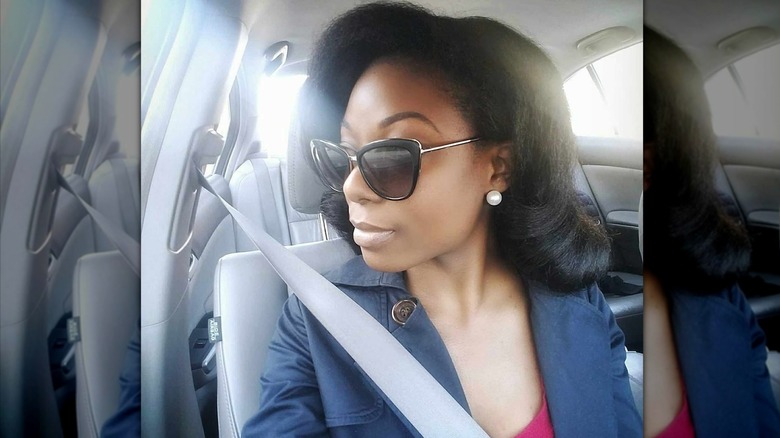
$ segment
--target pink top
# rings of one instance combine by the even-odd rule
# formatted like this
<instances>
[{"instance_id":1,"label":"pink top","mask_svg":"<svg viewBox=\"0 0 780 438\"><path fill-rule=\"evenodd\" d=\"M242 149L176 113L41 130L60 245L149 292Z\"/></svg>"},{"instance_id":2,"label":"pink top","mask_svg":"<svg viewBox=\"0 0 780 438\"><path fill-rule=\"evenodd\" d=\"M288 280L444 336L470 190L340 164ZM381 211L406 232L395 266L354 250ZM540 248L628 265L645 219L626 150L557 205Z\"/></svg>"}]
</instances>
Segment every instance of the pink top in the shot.
<instances>
[{"instance_id":1,"label":"pink top","mask_svg":"<svg viewBox=\"0 0 780 438\"><path fill-rule=\"evenodd\" d=\"M695 434L689 411L685 391L683 388L683 405L678 413L668 426L656 437L658 438L695 438Z\"/></svg>"},{"instance_id":2,"label":"pink top","mask_svg":"<svg viewBox=\"0 0 780 438\"><path fill-rule=\"evenodd\" d=\"M552 423L550 419L546 397L544 391L542 393L542 405L539 411L531 421L515 438L553 438L554 436Z\"/></svg>"}]
</instances>

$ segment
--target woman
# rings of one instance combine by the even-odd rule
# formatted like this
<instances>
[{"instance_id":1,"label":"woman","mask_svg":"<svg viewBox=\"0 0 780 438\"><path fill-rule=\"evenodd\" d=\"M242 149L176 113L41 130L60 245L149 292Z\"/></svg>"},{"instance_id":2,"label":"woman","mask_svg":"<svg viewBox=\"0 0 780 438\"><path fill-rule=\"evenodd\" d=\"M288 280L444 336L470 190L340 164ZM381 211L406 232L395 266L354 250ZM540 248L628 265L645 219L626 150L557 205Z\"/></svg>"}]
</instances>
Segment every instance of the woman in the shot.
<instances>
[{"instance_id":1,"label":"woman","mask_svg":"<svg viewBox=\"0 0 780 438\"><path fill-rule=\"evenodd\" d=\"M738 276L748 269L750 258L750 243L745 229L727 213L714 186L715 140L702 79L693 62L673 43L650 29L644 29L645 178L644 209L645 322L645 432L647 437L740 436L780 436L780 422L765 363L767 356L764 334L737 283Z\"/></svg>"},{"instance_id":2,"label":"woman","mask_svg":"<svg viewBox=\"0 0 780 438\"><path fill-rule=\"evenodd\" d=\"M483 18L448 19L409 5L374 4L357 8L336 20L324 33L315 51L299 107L302 147L311 148L312 162L331 191L321 205L328 220L362 254L325 276L385 326L491 436L640 436L641 422L631 395L626 369L623 335L595 282L609 261L609 242L602 230L582 212L573 187L574 142L562 81L550 60L531 41L498 22ZM287 303L271 346L262 380L261 410L243 428L246 436L408 436L416 432L293 295Z\"/></svg>"}]
</instances>

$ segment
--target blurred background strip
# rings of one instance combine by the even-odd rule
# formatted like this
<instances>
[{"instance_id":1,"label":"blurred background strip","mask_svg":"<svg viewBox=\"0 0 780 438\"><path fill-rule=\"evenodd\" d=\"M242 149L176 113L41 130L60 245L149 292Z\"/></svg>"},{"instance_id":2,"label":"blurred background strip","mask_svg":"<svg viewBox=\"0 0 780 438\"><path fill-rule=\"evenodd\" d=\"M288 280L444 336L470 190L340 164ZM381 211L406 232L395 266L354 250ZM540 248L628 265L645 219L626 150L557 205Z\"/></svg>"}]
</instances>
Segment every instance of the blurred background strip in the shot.
<instances>
[{"instance_id":1,"label":"blurred background strip","mask_svg":"<svg viewBox=\"0 0 780 438\"><path fill-rule=\"evenodd\" d=\"M97 437L106 420L118 410L120 401L120 377L140 315L140 279L111 244L112 239L96 226L77 199L58 185L57 172L61 173L76 193L131 239L140 242L140 2L103 0L2 0L0 11L2 21L0 63L0 166L0 258L0 341L2 348L0 375L0 436Z\"/></svg>"}]
</instances>

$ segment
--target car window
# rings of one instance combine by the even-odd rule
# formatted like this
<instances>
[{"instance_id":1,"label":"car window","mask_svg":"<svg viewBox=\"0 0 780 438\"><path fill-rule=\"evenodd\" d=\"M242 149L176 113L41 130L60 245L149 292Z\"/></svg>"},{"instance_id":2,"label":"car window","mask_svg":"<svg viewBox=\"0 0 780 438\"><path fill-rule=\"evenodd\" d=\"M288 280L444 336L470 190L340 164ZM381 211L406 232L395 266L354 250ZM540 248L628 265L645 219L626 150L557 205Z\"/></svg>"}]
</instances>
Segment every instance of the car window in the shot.
<instances>
[{"instance_id":1,"label":"car window","mask_svg":"<svg viewBox=\"0 0 780 438\"><path fill-rule=\"evenodd\" d=\"M307 76L303 75L288 75L284 76L265 76L260 81L258 96L258 131L263 151L267 153L269 157L275 157L282 158L286 156L290 121L297 101L297 95Z\"/></svg>"},{"instance_id":2,"label":"car window","mask_svg":"<svg viewBox=\"0 0 780 438\"><path fill-rule=\"evenodd\" d=\"M641 42L602 58L577 71L565 81L564 88L570 107L573 132L578 136L619 137L635 139L642 139L642 120L641 113L642 103L643 51Z\"/></svg>"},{"instance_id":3,"label":"car window","mask_svg":"<svg viewBox=\"0 0 780 438\"><path fill-rule=\"evenodd\" d=\"M712 114L713 129L718 136L759 137L780 140L780 128L775 117L780 111L780 83L777 79L780 75L780 43L748 56L722 69L708 79L705 86Z\"/></svg>"},{"instance_id":4,"label":"car window","mask_svg":"<svg viewBox=\"0 0 780 438\"><path fill-rule=\"evenodd\" d=\"M231 115L230 104L229 99L226 99L224 104L216 130L223 138L227 138L228 133L231 119Z\"/></svg>"}]
</instances>

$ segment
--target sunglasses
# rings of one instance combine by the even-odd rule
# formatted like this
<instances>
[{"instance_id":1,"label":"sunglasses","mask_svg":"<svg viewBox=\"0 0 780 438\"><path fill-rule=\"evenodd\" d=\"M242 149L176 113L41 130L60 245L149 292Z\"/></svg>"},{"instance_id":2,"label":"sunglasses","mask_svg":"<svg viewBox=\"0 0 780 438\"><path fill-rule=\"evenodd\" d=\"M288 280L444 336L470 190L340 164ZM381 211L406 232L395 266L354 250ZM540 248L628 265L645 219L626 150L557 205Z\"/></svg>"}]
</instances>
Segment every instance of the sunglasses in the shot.
<instances>
[{"instance_id":1,"label":"sunglasses","mask_svg":"<svg viewBox=\"0 0 780 438\"><path fill-rule=\"evenodd\" d=\"M356 164L370 189L382 198L394 201L399 201L409 198L415 189L421 168L420 163L423 154L479 141L481 138L472 138L425 149L417 139L391 138L371 142L356 151L351 147L336 144L325 140L313 139L310 143L311 153L322 182L335 191L342 192L344 183Z\"/></svg>"}]
</instances>

